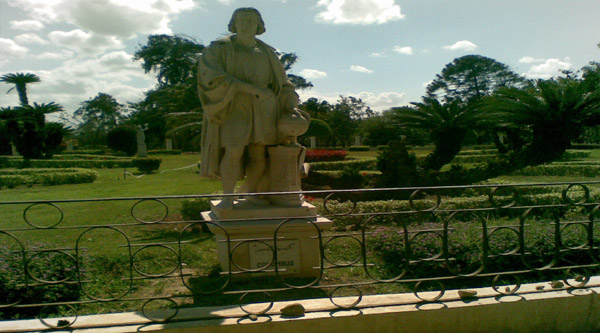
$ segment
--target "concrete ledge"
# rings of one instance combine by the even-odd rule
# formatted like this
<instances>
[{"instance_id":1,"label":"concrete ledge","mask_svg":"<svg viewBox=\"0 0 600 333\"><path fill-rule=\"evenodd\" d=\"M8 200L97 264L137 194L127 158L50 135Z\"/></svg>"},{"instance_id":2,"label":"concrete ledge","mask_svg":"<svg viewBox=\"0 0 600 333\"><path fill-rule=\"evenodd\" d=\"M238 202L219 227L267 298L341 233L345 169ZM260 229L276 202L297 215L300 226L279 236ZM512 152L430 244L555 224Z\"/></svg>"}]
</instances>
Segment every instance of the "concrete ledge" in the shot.
<instances>
[{"instance_id":1,"label":"concrete ledge","mask_svg":"<svg viewBox=\"0 0 600 333\"><path fill-rule=\"evenodd\" d=\"M85 333L128 332L277 332L400 332L549 332L600 332L600 277L592 277L585 289L553 289L548 282L522 285L517 295L501 296L491 288L475 288L478 297L466 300L460 298L457 290L447 291L438 302L422 303L414 294L395 294L364 297L355 310L340 310L328 299L303 300L295 302L276 302L268 313L251 319L239 307L181 308L172 322L163 324L152 322L139 313L127 313L81 316L68 331ZM39 320L0 321L0 332L32 332L48 330ZM292 303L300 303L308 310L304 316L295 318L282 318L280 309ZM338 303L351 302L353 298L342 297L334 299ZM168 316L168 310L152 313L153 316ZM53 325L61 318L49 320ZM538 290L542 285L544 289Z\"/></svg>"}]
</instances>

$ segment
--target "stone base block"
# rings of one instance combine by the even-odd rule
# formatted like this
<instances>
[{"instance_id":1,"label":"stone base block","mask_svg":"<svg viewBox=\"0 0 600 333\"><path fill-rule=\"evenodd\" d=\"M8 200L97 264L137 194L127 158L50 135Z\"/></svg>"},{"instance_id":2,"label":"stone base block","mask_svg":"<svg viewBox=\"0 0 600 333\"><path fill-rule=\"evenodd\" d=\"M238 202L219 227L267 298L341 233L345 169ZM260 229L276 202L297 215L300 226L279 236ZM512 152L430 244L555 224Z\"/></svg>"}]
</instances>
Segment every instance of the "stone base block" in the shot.
<instances>
[{"instance_id":1,"label":"stone base block","mask_svg":"<svg viewBox=\"0 0 600 333\"><path fill-rule=\"evenodd\" d=\"M223 215L233 220L228 221L220 219L214 211L206 211L201 213L204 220L212 223L208 224L210 231L216 235L217 245L217 255L221 268L224 273L232 272L237 277L249 278L254 277L279 274L289 277L314 277L319 275L321 263L319 245L319 232L330 229L333 221L319 216L309 214L312 207L297 207L305 216L288 216L284 218L268 218L268 216L281 217L282 210L269 211L273 208L263 208L254 212L253 219L244 220L233 210ZM275 240L277 244L276 256L278 260L275 264Z\"/></svg>"}]
</instances>

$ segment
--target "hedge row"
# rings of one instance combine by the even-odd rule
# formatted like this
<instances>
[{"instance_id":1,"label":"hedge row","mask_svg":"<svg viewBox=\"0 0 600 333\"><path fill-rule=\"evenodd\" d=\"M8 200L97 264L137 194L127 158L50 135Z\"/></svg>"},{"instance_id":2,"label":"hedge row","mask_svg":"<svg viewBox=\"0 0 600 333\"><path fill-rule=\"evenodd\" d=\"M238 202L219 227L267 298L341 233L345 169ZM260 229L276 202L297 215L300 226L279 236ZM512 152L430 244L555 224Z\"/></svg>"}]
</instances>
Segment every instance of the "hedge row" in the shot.
<instances>
[{"instance_id":1,"label":"hedge row","mask_svg":"<svg viewBox=\"0 0 600 333\"><path fill-rule=\"evenodd\" d=\"M29 164L24 167L31 168L124 168L133 166L132 159L106 160L52 160L28 160ZM0 167L7 168L20 168L24 166L24 161L21 159L0 159Z\"/></svg>"},{"instance_id":2,"label":"hedge row","mask_svg":"<svg viewBox=\"0 0 600 333\"><path fill-rule=\"evenodd\" d=\"M462 156L481 155L493 155L499 152L498 151L497 149L480 149L478 150L464 150L459 152L458 155L458 156Z\"/></svg>"},{"instance_id":3,"label":"hedge row","mask_svg":"<svg viewBox=\"0 0 600 333\"><path fill-rule=\"evenodd\" d=\"M480 154L482 155L458 155L453 158L452 163L485 163L496 157L497 155L486 154L486 155Z\"/></svg>"},{"instance_id":4,"label":"hedge row","mask_svg":"<svg viewBox=\"0 0 600 333\"><path fill-rule=\"evenodd\" d=\"M356 209L352 212L360 215L344 215L329 217L334 220L336 227L360 224L367 220L368 216L363 216L359 214L383 214L373 216L370 223L383 225L407 223L438 222L427 209L436 206L436 200L430 199L415 200L412 207L408 200L362 201L356 203ZM455 210L474 209L492 207L487 195L472 197L444 197L438 209L443 210ZM541 205L551 205L563 203L561 192L548 193L531 195L526 194L518 196L516 200L518 206ZM322 203L316 201L315 205L319 207L319 213L324 216L331 214L344 214L352 211L353 203L348 201L342 202L332 200L327 203L328 213L324 208ZM524 212L520 209L507 209L494 211L495 214L513 215L518 216ZM600 202L600 189L590 189L588 202ZM499 196L494 198L497 205L507 205L513 200L513 196ZM551 213L551 209L533 209L529 216L545 216ZM583 191L579 189L573 189L569 191L569 197L574 196L573 201L578 201L583 195ZM469 218L469 214L463 214L464 218ZM455 217L460 220L460 215Z\"/></svg>"},{"instance_id":5,"label":"hedge row","mask_svg":"<svg viewBox=\"0 0 600 333\"><path fill-rule=\"evenodd\" d=\"M313 162L327 162L340 161L344 161L348 153L344 150L315 149L308 149L306 152L305 161L310 163Z\"/></svg>"},{"instance_id":6,"label":"hedge row","mask_svg":"<svg viewBox=\"0 0 600 333\"><path fill-rule=\"evenodd\" d=\"M58 154L53 156L53 159L62 160L121 160L132 159L129 157L119 156L105 155L83 154Z\"/></svg>"},{"instance_id":7,"label":"hedge row","mask_svg":"<svg viewBox=\"0 0 600 333\"><path fill-rule=\"evenodd\" d=\"M96 172L90 170L82 169L21 169L19 170L3 170L0 174L0 188L13 188L20 185L28 185L39 184L49 186L67 184L92 183L97 177Z\"/></svg>"},{"instance_id":8,"label":"hedge row","mask_svg":"<svg viewBox=\"0 0 600 333\"><path fill-rule=\"evenodd\" d=\"M325 162L316 162L310 163L311 170L342 170L348 167L354 168L358 168L361 170L376 170L376 158L359 158L345 161Z\"/></svg>"},{"instance_id":9,"label":"hedge row","mask_svg":"<svg viewBox=\"0 0 600 333\"><path fill-rule=\"evenodd\" d=\"M149 150L148 153L150 155L178 155L182 154L182 151L180 150Z\"/></svg>"},{"instance_id":10,"label":"hedge row","mask_svg":"<svg viewBox=\"0 0 600 333\"><path fill-rule=\"evenodd\" d=\"M600 165L586 165L554 164L545 164L547 165L530 166L511 173L511 175L518 176L572 176L597 177L600 173Z\"/></svg>"},{"instance_id":11,"label":"hedge row","mask_svg":"<svg viewBox=\"0 0 600 333\"><path fill-rule=\"evenodd\" d=\"M105 154L105 150L103 149L81 149L69 151L66 150L61 152L62 155L69 154L77 154L96 155L103 155Z\"/></svg>"},{"instance_id":12,"label":"hedge row","mask_svg":"<svg viewBox=\"0 0 600 333\"><path fill-rule=\"evenodd\" d=\"M348 151L370 151L370 146L350 146L349 148L348 146Z\"/></svg>"}]
</instances>

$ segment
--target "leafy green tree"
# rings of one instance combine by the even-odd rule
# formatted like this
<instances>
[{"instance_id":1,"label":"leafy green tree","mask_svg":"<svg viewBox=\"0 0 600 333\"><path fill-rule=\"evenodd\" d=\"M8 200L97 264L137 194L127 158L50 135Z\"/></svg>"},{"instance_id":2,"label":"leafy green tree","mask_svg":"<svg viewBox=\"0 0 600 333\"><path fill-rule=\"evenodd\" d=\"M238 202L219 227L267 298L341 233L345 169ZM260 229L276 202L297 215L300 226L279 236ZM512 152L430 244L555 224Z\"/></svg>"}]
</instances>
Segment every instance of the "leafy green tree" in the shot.
<instances>
[{"instance_id":1,"label":"leafy green tree","mask_svg":"<svg viewBox=\"0 0 600 333\"><path fill-rule=\"evenodd\" d=\"M507 66L493 59L479 55L467 55L455 59L444 68L426 88L427 98L434 98L442 102L458 99L467 104L481 100L484 96L488 96L497 90L502 87L519 87L523 85L525 81L523 78L514 72Z\"/></svg>"},{"instance_id":2,"label":"leafy green tree","mask_svg":"<svg viewBox=\"0 0 600 333\"><path fill-rule=\"evenodd\" d=\"M120 151L124 153L129 156L133 156L137 151L137 130L131 126L122 125L114 128L109 131L107 135L107 146L112 149L116 151Z\"/></svg>"},{"instance_id":3,"label":"leafy green tree","mask_svg":"<svg viewBox=\"0 0 600 333\"><path fill-rule=\"evenodd\" d=\"M504 126L515 128L528 128L531 133L531 138L524 150L518 154L518 161L526 165L545 163L559 158L575 139L580 137L585 127L600 125L600 89L590 93L587 82L570 78L563 78L556 80L538 80L534 87L525 89L507 88L499 90L497 94L485 103L484 110L488 121L500 123Z\"/></svg>"},{"instance_id":4,"label":"leafy green tree","mask_svg":"<svg viewBox=\"0 0 600 333\"><path fill-rule=\"evenodd\" d=\"M452 160L461 149L463 140L469 130L475 127L478 118L474 112L469 108L461 105L461 100L455 99L444 104L440 103L437 99L424 97L422 103L411 103L416 107L412 108L405 108L393 109L396 124L407 130L420 130L427 131L435 147L434 151L427 157L424 166L425 169L439 170L446 164L452 161Z\"/></svg>"},{"instance_id":5,"label":"leafy green tree","mask_svg":"<svg viewBox=\"0 0 600 333\"><path fill-rule=\"evenodd\" d=\"M310 120L310 125L307 132L300 137L301 142L306 146L309 146L309 137L314 137L320 142L324 142L331 137L332 133L331 129L327 123L321 119L315 118Z\"/></svg>"},{"instance_id":6,"label":"leafy green tree","mask_svg":"<svg viewBox=\"0 0 600 333\"><path fill-rule=\"evenodd\" d=\"M194 77L197 70L197 58L205 47L192 38L180 35L166 35L149 35L147 44L139 48L134 54L134 60L138 61L142 60L142 67L146 73L152 71L156 73L159 86L186 83L188 79Z\"/></svg>"},{"instance_id":7,"label":"leafy green tree","mask_svg":"<svg viewBox=\"0 0 600 333\"><path fill-rule=\"evenodd\" d=\"M336 146L338 142L344 147L348 146L352 141L353 136L357 134L357 130L361 121L374 115L374 113L360 98L340 96L340 99L323 117L330 127L333 133L332 137L331 146Z\"/></svg>"},{"instance_id":8,"label":"leafy green tree","mask_svg":"<svg viewBox=\"0 0 600 333\"><path fill-rule=\"evenodd\" d=\"M74 113L75 117L81 122L77 130L79 140L81 144L93 147L104 144L106 136L109 130L117 126L124 118L123 112L124 110L124 105L118 103L116 99L110 95L105 93L99 93L98 95L81 103L81 105Z\"/></svg>"},{"instance_id":9,"label":"leafy green tree","mask_svg":"<svg viewBox=\"0 0 600 333\"><path fill-rule=\"evenodd\" d=\"M307 81L304 77L288 73L287 76L297 89L303 90L312 88L313 84L309 81ZM278 52L278 55L285 68L286 72L290 71L293 65L298 60L298 56L294 53L290 53Z\"/></svg>"},{"instance_id":10,"label":"leafy green tree","mask_svg":"<svg viewBox=\"0 0 600 333\"><path fill-rule=\"evenodd\" d=\"M2 82L15 85L15 87L9 89L7 94L15 88L19 96L20 103L24 106L29 104L28 101L27 92L26 88L27 84L32 83L41 82L40 78L36 75L31 73L15 73L17 74L10 73L0 77L0 82Z\"/></svg>"}]
</instances>

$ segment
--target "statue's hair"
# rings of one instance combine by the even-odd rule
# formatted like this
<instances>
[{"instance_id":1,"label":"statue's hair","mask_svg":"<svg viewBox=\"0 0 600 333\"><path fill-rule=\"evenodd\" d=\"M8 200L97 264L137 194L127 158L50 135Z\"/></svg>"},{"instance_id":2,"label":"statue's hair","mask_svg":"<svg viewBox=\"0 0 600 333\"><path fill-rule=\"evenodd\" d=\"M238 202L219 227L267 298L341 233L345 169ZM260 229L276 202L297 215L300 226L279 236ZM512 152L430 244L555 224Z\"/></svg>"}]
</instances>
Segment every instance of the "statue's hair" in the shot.
<instances>
[{"instance_id":1,"label":"statue's hair","mask_svg":"<svg viewBox=\"0 0 600 333\"><path fill-rule=\"evenodd\" d=\"M243 7L235 10L232 15L231 19L228 25L228 30L233 33L236 33L235 22L237 15L243 12L248 12L252 13L256 15L258 20L258 24L257 31L256 35L260 35L264 33L266 31L264 22L259 11L256 9L252 7Z\"/></svg>"}]
</instances>

